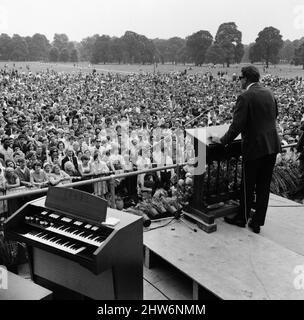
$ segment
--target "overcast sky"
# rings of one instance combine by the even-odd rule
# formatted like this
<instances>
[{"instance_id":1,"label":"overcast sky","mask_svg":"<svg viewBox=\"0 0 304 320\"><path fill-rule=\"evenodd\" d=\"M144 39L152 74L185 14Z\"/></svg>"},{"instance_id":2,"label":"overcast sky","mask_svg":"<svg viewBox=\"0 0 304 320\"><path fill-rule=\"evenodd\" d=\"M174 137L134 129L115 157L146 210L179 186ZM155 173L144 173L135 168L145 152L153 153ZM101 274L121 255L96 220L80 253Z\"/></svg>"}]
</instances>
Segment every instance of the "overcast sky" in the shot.
<instances>
[{"instance_id":1,"label":"overcast sky","mask_svg":"<svg viewBox=\"0 0 304 320\"><path fill-rule=\"evenodd\" d=\"M71 40L79 41L85 37L95 34L107 34L111 36L122 36L127 29L145 35L150 38L169 38L175 36L183 37L200 30L209 30L214 37L220 23L234 21L243 35L243 44L254 42L259 31L268 26L274 26L280 30L284 40L288 39L293 40L304 36L304 0L255 0L249 1L239 0L124 0L10 0L0 0L0 33L8 33L10 36L17 33L23 36L32 35L38 32L46 35L50 41L55 33L66 33Z\"/></svg>"}]
</instances>

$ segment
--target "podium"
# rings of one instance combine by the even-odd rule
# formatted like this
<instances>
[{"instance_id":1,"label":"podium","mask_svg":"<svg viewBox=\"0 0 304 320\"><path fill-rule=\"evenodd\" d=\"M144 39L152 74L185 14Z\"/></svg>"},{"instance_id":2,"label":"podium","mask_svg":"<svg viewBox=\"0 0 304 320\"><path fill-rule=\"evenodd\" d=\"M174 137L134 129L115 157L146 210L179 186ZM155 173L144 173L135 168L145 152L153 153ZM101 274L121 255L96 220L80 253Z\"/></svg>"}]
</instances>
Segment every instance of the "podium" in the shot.
<instances>
[{"instance_id":1,"label":"podium","mask_svg":"<svg viewBox=\"0 0 304 320\"><path fill-rule=\"evenodd\" d=\"M212 143L210 137L215 136L222 137L227 131L230 125L219 125L221 126L208 127L186 130L187 134L191 136L193 140L196 160L196 170L194 170L194 193L185 214L190 219L195 221L201 229L209 233L216 231L216 226L215 219L233 214L237 212L239 205L242 169L241 146L241 137L239 136L229 145L225 147L221 145Z\"/></svg>"}]
</instances>

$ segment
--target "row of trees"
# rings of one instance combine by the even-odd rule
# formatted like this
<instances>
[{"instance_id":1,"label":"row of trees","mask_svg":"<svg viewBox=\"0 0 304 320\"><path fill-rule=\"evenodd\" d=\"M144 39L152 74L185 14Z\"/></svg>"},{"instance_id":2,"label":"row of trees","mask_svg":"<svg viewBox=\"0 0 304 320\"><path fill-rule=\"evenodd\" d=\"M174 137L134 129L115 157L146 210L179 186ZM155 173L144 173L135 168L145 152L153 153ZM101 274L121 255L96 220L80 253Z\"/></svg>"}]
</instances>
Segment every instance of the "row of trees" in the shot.
<instances>
[{"instance_id":1,"label":"row of trees","mask_svg":"<svg viewBox=\"0 0 304 320\"><path fill-rule=\"evenodd\" d=\"M81 60L89 61L93 63L144 63L153 63L156 55L156 50L153 41L144 36L128 30L121 38L114 37L110 37L107 35L94 35L93 37L89 37L82 40L79 47Z\"/></svg>"},{"instance_id":2,"label":"row of trees","mask_svg":"<svg viewBox=\"0 0 304 320\"><path fill-rule=\"evenodd\" d=\"M287 63L298 65L302 65L304 70L304 37L298 40L291 41L289 40L283 41L279 30L273 27L266 27L259 33L255 43L250 44L245 50L247 54L246 55L245 61L249 60L251 63L258 62L265 62L268 68L269 63L276 64L280 61Z\"/></svg>"},{"instance_id":3,"label":"row of trees","mask_svg":"<svg viewBox=\"0 0 304 320\"><path fill-rule=\"evenodd\" d=\"M150 63L157 62L164 63L168 62L175 63L194 63L199 66L206 62L217 63L227 63L228 67L231 62L240 62L244 52L242 41L242 34L238 29L235 22L223 23L219 28L214 40L209 31L201 30L183 39L178 37L174 37L167 40L161 39L157 39L151 40L144 36L134 32L128 31L120 38L115 37L111 38L107 35L88 37L81 42L80 50L81 59L85 60L89 60L94 63L120 62L127 63Z\"/></svg>"},{"instance_id":4,"label":"row of trees","mask_svg":"<svg viewBox=\"0 0 304 320\"><path fill-rule=\"evenodd\" d=\"M16 33L11 37L6 34L0 34L0 60L7 61L7 60L20 61L53 61L51 62L61 61L65 62L70 61L78 61L78 52L76 48L76 43L69 41L68 37L64 34L55 34L52 44L46 37L47 36L37 33L30 37L22 37Z\"/></svg>"},{"instance_id":5,"label":"row of trees","mask_svg":"<svg viewBox=\"0 0 304 320\"><path fill-rule=\"evenodd\" d=\"M48 61L55 62L59 61L66 62L89 61L93 63L139 63L143 64L150 63L193 63L198 66L205 63L226 64L245 62L261 62L277 64L281 60L304 66L304 38L295 41L283 40L279 30L273 27L264 28L258 35L256 41L248 46L242 45L242 34L234 22L227 22L220 25L214 39L209 31L201 30L190 35L184 39L179 37L174 37L167 40L163 39L149 39L145 36L127 30L122 37L111 37L107 35L95 35L85 38L79 43L70 41L66 34L55 34L51 43L44 35L37 33L32 36L22 37L16 34L11 37L6 34L0 34L0 60L29 61Z\"/></svg>"},{"instance_id":6,"label":"row of trees","mask_svg":"<svg viewBox=\"0 0 304 320\"><path fill-rule=\"evenodd\" d=\"M149 39L145 36L131 31L126 31L122 37L111 37L107 35L95 35L85 38L79 43L69 41L67 35L63 34L55 34L52 43L43 35L38 33L30 37L22 37L16 34L11 37L6 34L0 34L0 60L29 61L48 61L55 62L60 61L65 62L70 61L75 62L79 60L95 63L152 63L156 62L163 63L169 62L174 63L193 63L200 65L207 62L216 63L225 63L240 62L244 52L242 41L242 33L238 30L234 21L229 23L223 23L219 28L214 40L209 31L201 30L183 39L178 37L174 37L168 40L160 39Z\"/></svg>"}]
</instances>

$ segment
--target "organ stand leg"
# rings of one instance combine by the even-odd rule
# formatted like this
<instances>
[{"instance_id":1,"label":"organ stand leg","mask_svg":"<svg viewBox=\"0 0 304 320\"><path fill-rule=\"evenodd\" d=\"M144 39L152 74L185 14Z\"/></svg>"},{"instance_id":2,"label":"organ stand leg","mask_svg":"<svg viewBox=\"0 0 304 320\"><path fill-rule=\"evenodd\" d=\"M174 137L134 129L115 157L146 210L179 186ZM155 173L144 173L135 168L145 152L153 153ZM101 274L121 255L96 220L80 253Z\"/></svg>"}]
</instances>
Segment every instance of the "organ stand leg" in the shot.
<instances>
[{"instance_id":1,"label":"organ stand leg","mask_svg":"<svg viewBox=\"0 0 304 320\"><path fill-rule=\"evenodd\" d=\"M33 247L28 245L26 245L26 250L28 255L29 269L31 278L34 283L35 281L35 279L33 267Z\"/></svg>"}]
</instances>

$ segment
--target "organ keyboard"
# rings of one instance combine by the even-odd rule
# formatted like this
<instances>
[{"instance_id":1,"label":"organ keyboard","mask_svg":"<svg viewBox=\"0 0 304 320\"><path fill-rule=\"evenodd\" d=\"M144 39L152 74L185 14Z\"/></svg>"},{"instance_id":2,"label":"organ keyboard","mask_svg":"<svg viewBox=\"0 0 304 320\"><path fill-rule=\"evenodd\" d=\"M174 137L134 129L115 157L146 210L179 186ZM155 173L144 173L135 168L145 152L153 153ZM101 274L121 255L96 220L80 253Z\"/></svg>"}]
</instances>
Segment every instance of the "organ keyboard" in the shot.
<instances>
[{"instance_id":1,"label":"organ keyboard","mask_svg":"<svg viewBox=\"0 0 304 320\"><path fill-rule=\"evenodd\" d=\"M99 290L97 295L90 294L79 284L75 290L74 286L75 280L67 280L68 278L79 279L85 277L97 286L98 280L103 278L102 282L111 282L113 277L113 290L118 298L125 299L130 297L129 289L135 287L134 298L138 299L142 298L142 218L123 212L108 208L105 200L79 190L51 187L47 196L30 202L22 207L5 222L4 227L5 237L17 241L26 243L31 253L31 262L33 271L39 276L56 282L77 292L85 292L85 295L100 298L105 298ZM108 225L107 210L111 218L119 223L112 225ZM59 273L68 272L64 277ZM55 272L59 268L63 268L61 272Z\"/></svg>"},{"instance_id":2,"label":"organ keyboard","mask_svg":"<svg viewBox=\"0 0 304 320\"><path fill-rule=\"evenodd\" d=\"M61 211L63 208L60 199L63 193L66 198L69 194L80 193L83 197L83 192L75 190L59 188L51 188L48 195L52 198L47 200L48 203L55 206L55 208L50 208L42 207L30 204L17 213L17 217L8 221L6 231L7 237L21 242L25 242L33 246L39 247L55 253L69 258L80 263L93 271L96 264L97 249L106 241L113 232L114 228L101 224L105 221L106 215L106 207L105 200L99 199L89 194L86 195L90 202L94 201L99 203L98 210L94 222L92 211L91 216L87 216L83 213L78 215L75 206L70 206L69 211ZM57 194L60 190L60 196ZM14 228L10 228L11 224Z\"/></svg>"}]
</instances>

